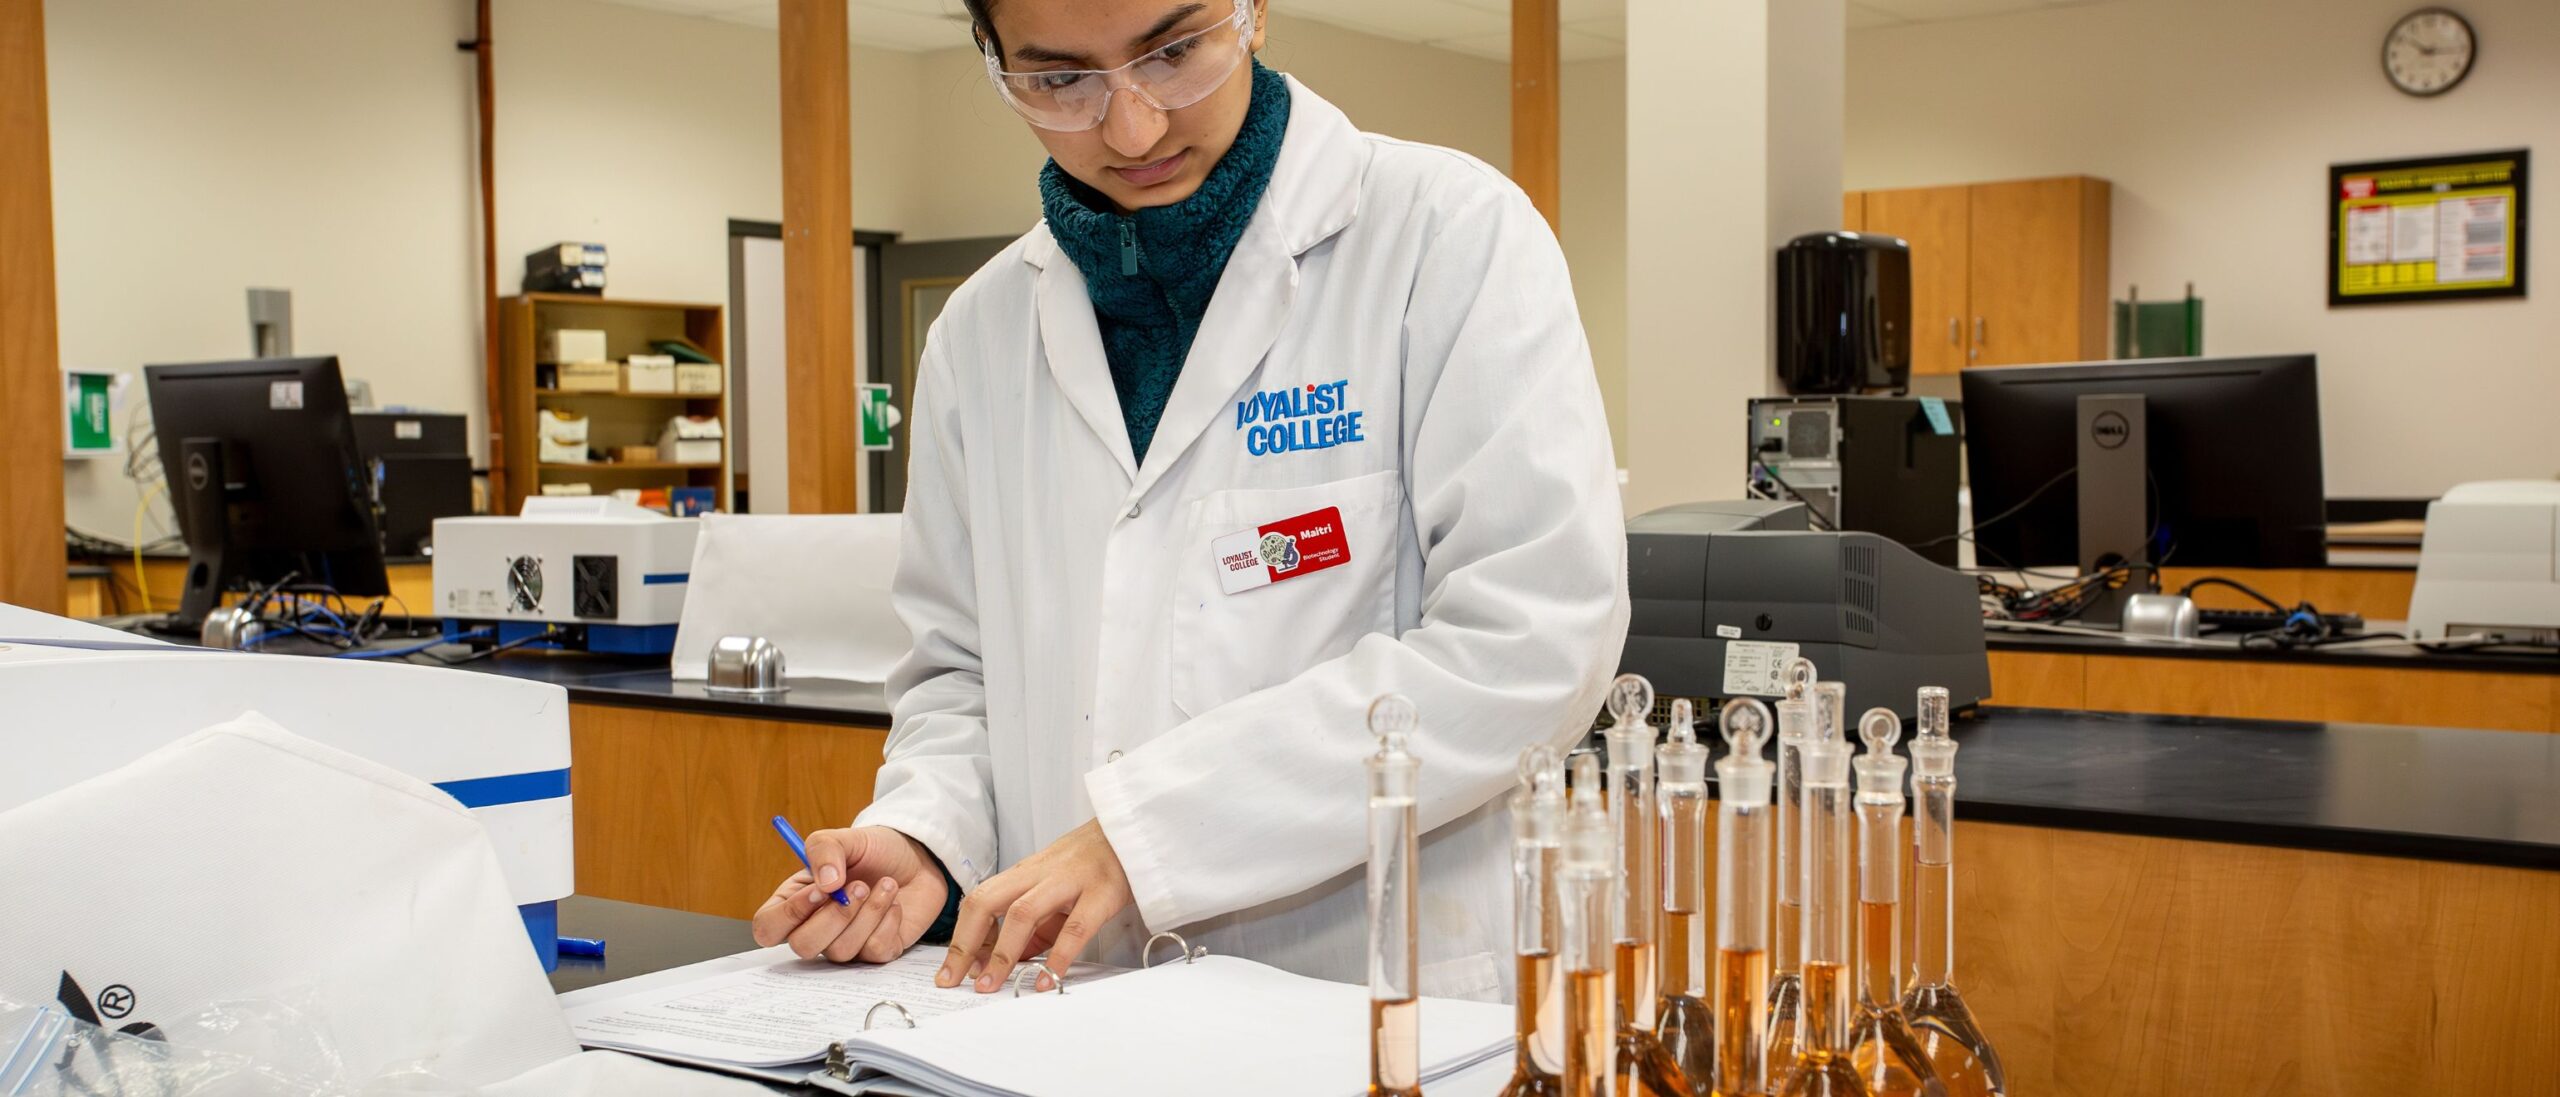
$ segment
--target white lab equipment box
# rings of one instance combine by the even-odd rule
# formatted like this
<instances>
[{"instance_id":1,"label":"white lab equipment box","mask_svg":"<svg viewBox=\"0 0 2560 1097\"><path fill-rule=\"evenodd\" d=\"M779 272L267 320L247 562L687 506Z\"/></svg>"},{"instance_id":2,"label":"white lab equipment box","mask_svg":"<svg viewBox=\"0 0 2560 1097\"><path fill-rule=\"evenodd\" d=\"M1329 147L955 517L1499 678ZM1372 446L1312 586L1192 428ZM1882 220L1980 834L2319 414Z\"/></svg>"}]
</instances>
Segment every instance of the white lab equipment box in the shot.
<instances>
[{"instance_id":1,"label":"white lab equipment box","mask_svg":"<svg viewBox=\"0 0 2560 1097\"><path fill-rule=\"evenodd\" d=\"M673 518L606 496L581 498L529 497L520 517L441 518L434 524L434 613L446 619L448 631L494 626L501 641L541 632L547 626L579 626L560 645L627 653L663 653L670 650L685 598L699 520Z\"/></svg>"},{"instance_id":2,"label":"white lab equipment box","mask_svg":"<svg viewBox=\"0 0 2560 1097\"><path fill-rule=\"evenodd\" d=\"M2490 481L2459 484L2429 506L2411 603L2409 637L2427 642L2463 638L2538 644L2560 642L2560 481Z\"/></svg>"}]
</instances>

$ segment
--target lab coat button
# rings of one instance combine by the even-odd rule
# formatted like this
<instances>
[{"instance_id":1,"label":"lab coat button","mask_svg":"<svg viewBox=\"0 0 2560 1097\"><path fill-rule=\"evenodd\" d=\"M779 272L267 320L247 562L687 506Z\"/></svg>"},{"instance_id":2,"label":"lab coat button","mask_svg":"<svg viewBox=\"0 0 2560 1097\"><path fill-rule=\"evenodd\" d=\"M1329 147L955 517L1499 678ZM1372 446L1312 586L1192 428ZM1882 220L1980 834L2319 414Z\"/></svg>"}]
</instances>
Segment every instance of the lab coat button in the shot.
<instances>
[{"instance_id":1,"label":"lab coat button","mask_svg":"<svg viewBox=\"0 0 2560 1097\"><path fill-rule=\"evenodd\" d=\"M1126 513L1125 517L1129 519L1136 519L1141 514L1141 509L1139 504L1133 503Z\"/></svg>"},{"instance_id":2,"label":"lab coat button","mask_svg":"<svg viewBox=\"0 0 2560 1097\"><path fill-rule=\"evenodd\" d=\"M1106 763L1111 763L1120 760L1123 756L1123 751L1115 750L1108 753L1106 757Z\"/></svg>"}]
</instances>

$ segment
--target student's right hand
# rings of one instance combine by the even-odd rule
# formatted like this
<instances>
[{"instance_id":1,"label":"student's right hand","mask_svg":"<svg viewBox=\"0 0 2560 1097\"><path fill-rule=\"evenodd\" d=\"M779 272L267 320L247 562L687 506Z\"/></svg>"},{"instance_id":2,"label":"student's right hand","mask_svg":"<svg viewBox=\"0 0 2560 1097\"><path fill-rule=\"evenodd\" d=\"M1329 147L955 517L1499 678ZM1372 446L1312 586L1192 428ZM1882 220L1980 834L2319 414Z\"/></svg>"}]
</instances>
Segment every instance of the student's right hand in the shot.
<instances>
[{"instance_id":1,"label":"student's right hand","mask_svg":"<svg viewBox=\"0 0 2560 1097\"><path fill-rule=\"evenodd\" d=\"M808 862L817 871L796 873L782 883L751 919L753 938L760 947L788 942L799 957L879 963L894 959L917 942L943 909L949 884L924 848L903 833L884 827L815 830L806 839ZM852 903L838 905L831 893L840 886Z\"/></svg>"}]
</instances>

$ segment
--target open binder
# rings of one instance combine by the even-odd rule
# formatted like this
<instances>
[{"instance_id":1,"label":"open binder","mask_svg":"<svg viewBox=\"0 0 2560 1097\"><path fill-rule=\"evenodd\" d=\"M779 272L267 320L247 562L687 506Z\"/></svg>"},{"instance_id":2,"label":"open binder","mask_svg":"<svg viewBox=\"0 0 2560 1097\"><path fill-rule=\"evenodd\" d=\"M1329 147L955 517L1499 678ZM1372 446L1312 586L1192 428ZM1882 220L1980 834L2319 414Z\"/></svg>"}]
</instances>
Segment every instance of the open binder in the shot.
<instances>
[{"instance_id":1,"label":"open binder","mask_svg":"<svg viewBox=\"0 0 2560 1097\"><path fill-rule=\"evenodd\" d=\"M1365 987L1306 978L1246 960L1208 955L1171 934L1157 934L1141 959L1146 964L1169 942L1180 957L1137 970L1087 976L1083 965L1053 990L1030 994L1026 981L1048 969L1027 963L1016 975L1012 996L989 999L929 984L937 956L917 953L888 966L853 968L774 961L767 950L705 964L650 985L646 976L618 997L583 990L564 1000L581 1043L769 1079L801 1082L842 1094L984 1097L1126 1097L1138 1093L1260 1095L1363 1094L1368 1075L1368 993ZM1420 1006L1425 1085L1507 1055L1513 1042L1511 1008L1498 1004L1426 998ZM797 980L826 983L827 1010L794 996ZM850 1023L859 1014L861 1030L821 1037L822 1025ZM702 1023L717 1018L723 1045L706 1043Z\"/></svg>"},{"instance_id":2,"label":"open binder","mask_svg":"<svg viewBox=\"0 0 2560 1097\"><path fill-rule=\"evenodd\" d=\"M831 1044L825 1067L808 1081L833 1092L888 1097L1122 1097L1135 1092L1286 1096L1363 1094L1368 1076L1368 991L1364 987L1305 978L1247 960L1209 955L1167 932L1149 940L1143 963L1167 940L1181 950L1180 960L1086 984L1052 977L1057 989L974 1010L917 1020L894 1000L874 1005L862 1031ZM1510 1053L1512 1010L1503 1005L1428 998L1420 1005L1424 1086ZM1023 979L1048 970L1029 963L1016 975L1017 996Z\"/></svg>"}]
</instances>

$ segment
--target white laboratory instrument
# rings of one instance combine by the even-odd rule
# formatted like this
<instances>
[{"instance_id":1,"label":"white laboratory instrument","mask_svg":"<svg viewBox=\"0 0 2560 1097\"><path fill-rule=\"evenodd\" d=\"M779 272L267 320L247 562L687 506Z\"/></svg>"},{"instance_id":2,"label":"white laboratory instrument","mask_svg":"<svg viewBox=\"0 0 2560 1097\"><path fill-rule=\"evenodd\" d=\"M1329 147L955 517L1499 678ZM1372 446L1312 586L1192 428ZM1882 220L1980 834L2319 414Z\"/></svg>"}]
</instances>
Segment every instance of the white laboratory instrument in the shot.
<instances>
[{"instance_id":1,"label":"white laboratory instrument","mask_svg":"<svg viewBox=\"0 0 2560 1097\"><path fill-rule=\"evenodd\" d=\"M2421 641L2474 638L2501 642L2560 643L2560 481L2485 481L2457 485L2429 506L2410 612L2409 637Z\"/></svg>"},{"instance_id":2,"label":"white laboratory instrument","mask_svg":"<svg viewBox=\"0 0 2560 1097\"><path fill-rule=\"evenodd\" d=\"M442 618L448 638L487 628L497 643L512 642L554 631L554 646L624 654L666 654L672 650L688 587L700 520L675 518L610 497L558 498L529 497L520 516L446 518L434 522L433 614Z\"/></svg>"},{"instance_id":3,"label":"white laboratory instrument","mask_svg":"<svg viewBox=\"0 0 2560 1097\"><path fill-rule=\"evenodd\" d=\"M11 763L0 767L0 812L110 771L198 730L254 711L294 732L436 785L464 805L486 827L516 904L547 968L555 961L557 900L572 893L574 876L567 696L561 686L476 672L364 660L283 657L192 648L116 634L100 635L53 615L0 604L0 743Z\"/></svg>"}]
</instances>

